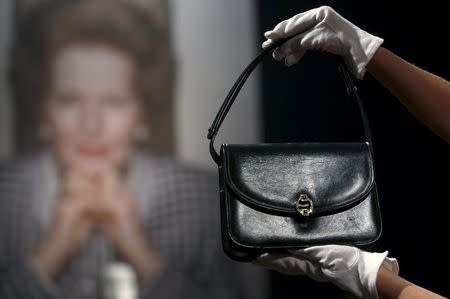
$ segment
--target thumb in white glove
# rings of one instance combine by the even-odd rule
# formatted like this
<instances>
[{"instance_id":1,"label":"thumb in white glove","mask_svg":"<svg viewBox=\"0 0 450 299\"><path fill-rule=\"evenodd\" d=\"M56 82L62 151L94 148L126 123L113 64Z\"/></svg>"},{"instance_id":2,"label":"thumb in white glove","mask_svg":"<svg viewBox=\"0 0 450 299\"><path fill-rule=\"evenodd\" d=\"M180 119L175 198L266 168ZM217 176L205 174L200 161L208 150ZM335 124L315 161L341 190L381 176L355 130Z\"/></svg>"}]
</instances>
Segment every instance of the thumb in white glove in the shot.
<instances>
[{"instance_id":1,"label":"thumb in white glove","mask_svg":"<svg viewBox=\"0 0 450 299\"><path fill-rule=\"evenodd\" d=\"M274 254L264 254L257 258L256 263L268 268L285 274L294 275L305 275L316 281L328 281L333 283L342 289L350 292L359 297L366 298L378 298L376 287L376 281L379 268L383 266L397 275L399 270L397 260L387 257L388 252L380 253L372 253L361 250L355 247L339 245L325 245L296 250L289 250L290 255Z\"/></svg>"},{"instance_id":2,"label":"thumb in white glove","mask_svg":"<svg viewBox=\"0 0 450 299\"><path fill-rule=\"evenodd\" d=\"M322 6L296 15L276 25L274 29L265 33L267 40L263 43L263 47L267 47L275 41L284 38L297 36L286 42L280 47L274 51L273 55L276 60L280 60L285 59L285 63L289 66L298 62L307 50L318 50L327 52L344 57L345 62L354 75L359 79L363 78L368 63L382 43L383 39L370 34L357 27L341 16L330 7L326 6Z\"/></svg>"}]
</instances>

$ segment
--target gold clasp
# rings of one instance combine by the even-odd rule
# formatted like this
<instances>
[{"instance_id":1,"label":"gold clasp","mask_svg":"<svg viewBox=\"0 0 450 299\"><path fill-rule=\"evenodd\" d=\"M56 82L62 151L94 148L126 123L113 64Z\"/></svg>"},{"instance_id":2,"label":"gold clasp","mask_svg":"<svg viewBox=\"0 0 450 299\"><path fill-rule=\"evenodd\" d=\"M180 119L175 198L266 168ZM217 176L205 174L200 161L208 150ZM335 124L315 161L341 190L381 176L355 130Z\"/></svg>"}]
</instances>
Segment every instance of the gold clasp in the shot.
<instances>
[{"instance_id":1,"label":"gold clasp","mask_svg":"<svg viewBox=\"0 0 450 299\"><path fill-rule=\"evenodd\" d=\"M311 199L309 198L307 194L302 193L296 203L296 209L300 215L307 217L308 216L313 212L313 203Z\"/></svg>"}]
</instances>

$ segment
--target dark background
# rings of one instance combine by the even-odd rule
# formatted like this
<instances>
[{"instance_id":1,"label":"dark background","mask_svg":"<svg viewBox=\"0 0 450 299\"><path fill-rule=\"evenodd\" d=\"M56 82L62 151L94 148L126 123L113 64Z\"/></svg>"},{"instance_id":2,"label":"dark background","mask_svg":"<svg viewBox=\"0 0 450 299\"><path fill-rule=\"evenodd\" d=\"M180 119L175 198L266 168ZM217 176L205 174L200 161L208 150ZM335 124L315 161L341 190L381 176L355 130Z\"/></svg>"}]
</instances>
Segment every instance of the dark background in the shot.
<instances>
[{"instance_id":1,"label":"dark background","mask_svg":"<svg viewBox=\"0 0 450 299\"><path fill-rule=\"evenodd\" d=\"M368 113L374 140L377 182L383 219L383 233L374 250L389 250L391 255L399 260L401 274L404 278L443 295L449 296L448 275L443 275L449 250L443 243L448 240L448 214L447 203L450 199L448 188L450 163L448 145L419 122L380 84L368 74L357 84ZM344 99L344 86L336 70L334 58L327 55L315 53L306 55L297 66L287 68L268 59L264 62L262 81L264 137L266 142L363 140L361 125L355 104ZM408 61L449 80L450 70L448 36L448 12L440 1L397 2L391 1L294 1L259 1L260 36L279 22L297 13L323 5L330 5L343 16L359 27L385 39L384 46ZM272 273L272 298L335 298L345 296L333 286L315 283L300 277L288 277Z\"/></svg>"}]
</instances>

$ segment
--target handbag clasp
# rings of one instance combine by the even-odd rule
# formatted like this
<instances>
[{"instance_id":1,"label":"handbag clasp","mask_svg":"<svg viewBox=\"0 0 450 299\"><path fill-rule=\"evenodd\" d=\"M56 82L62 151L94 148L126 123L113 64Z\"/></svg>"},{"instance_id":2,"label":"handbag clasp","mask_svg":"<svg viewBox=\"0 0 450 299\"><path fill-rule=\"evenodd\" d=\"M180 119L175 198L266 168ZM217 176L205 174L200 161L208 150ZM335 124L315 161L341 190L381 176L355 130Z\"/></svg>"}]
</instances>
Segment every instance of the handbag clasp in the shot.
<instances>
[{"instance_id":1,"label":"handbag clasp","mask_svg":"<svg viewBox=\"0 0 450 299\"><path fill-rule=\"evenodd\" d=\"M299 214L306 217L311 215L310 214L313 212L313 203L311 199L309 198L307 194L302 193L296 203L296 209Z\"/></svg>"}]
</instances>

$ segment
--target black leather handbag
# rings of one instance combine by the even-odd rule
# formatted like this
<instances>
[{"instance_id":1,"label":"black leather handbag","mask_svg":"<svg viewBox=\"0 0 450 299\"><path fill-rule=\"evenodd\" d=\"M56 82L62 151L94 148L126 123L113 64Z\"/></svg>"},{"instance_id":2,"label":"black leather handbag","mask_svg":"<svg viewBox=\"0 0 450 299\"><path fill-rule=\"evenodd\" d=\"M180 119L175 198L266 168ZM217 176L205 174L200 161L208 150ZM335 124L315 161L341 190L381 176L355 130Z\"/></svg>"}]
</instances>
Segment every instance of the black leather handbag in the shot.
<instances>
[{"instance_id":1,"label":"black leather handbag","mask_svg":"<svg viewBox=\"0 0 450 299\"><path fill-rule=\"evenodd\" d=\"M367 116L352 78L345 66L339 62L338 66L346 86L348 96L357 102L361 116L366 140L362 142L334 143L287 143L265 144L222 144L219 155L214 148L214 140L223 121L243 85L253 70L268 53L286 40L282 40L265 49L247 66L233 86L219 110L208 132L210 143L210 154L218 166L219 172L222 242L224 250L231 259L242 261L251 261L261 253L329 244L339 244L363 247L370 245L378 239L381 233L381 218L375 181L373 151Z\"/></svg>"}]
</instances>

